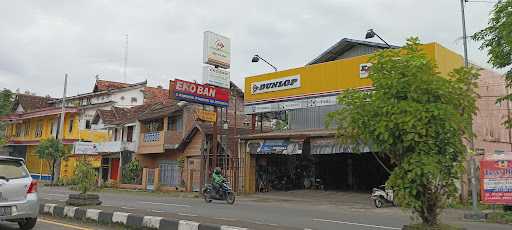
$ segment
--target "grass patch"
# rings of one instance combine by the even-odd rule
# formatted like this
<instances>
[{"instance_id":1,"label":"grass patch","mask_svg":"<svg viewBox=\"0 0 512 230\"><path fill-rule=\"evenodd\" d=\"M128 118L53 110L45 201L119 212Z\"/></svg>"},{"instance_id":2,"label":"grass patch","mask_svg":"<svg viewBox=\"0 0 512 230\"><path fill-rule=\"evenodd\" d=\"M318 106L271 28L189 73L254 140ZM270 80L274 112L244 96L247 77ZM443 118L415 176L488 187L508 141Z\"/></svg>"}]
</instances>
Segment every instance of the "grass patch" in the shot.
<instances>
[{"instance_id":1,"label":"grass patch","mask_svg":"<svg viewBox=\"0 0 512 230\"><path fill-rule=\"evenodd\" d=\"M512 212L492 212L494 213L489 213L487 217L487 222L497 223L504 224L512 224Z\"/></svg>"}]
</instances>

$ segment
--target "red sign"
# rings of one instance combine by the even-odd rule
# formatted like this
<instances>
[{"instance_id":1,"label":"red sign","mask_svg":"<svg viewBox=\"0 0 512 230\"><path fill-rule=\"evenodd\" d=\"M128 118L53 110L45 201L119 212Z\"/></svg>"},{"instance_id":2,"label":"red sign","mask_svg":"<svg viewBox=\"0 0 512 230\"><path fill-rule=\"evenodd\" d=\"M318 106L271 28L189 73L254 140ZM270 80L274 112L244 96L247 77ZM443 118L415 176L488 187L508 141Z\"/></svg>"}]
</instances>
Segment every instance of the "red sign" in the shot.
<instances>
[{"instance_id":1,"label":"red sign","mask_svg":"<svg viewBox=\"0 0 512 230\"><path fill-rule=\"evenodd\" d=\"M230 93L228 89L207 85L199 84L192 82L176 79L174 82L173 87L174 95L177 100L181 100L188 101L196 103L205 104L216 106L227 107L229 102Z\"/></svg>"},{"instance_id":2,"label":"red sign","mask_svg":"<svg viewBox=\"0 0 512 230\"><path fill-rule=\"evenodd\" d=\"M481 194L481 199L483 203L494 204L512 204L512 160L481 160L480 163Z\"/></svg>"}]
</instances>

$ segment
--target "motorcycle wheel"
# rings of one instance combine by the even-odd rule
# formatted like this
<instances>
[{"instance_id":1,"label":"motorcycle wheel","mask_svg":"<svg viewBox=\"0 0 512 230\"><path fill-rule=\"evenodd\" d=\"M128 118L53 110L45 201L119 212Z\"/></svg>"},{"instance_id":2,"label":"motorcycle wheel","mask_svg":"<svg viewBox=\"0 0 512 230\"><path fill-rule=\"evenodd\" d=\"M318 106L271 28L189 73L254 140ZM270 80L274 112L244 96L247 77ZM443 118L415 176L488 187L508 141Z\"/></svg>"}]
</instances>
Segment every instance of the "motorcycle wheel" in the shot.
<instances>
[{"instance_id":1,"label":"motorcycle wheel","mask_svg":"<svg viewBox=\"0 0 512 230\"><path fill-rule=\"evenodd\" d=\"M204 189L202 194L204 199L206 203L211 203L212 201L212 199L209 199L209 194L208 190Z\"/></svg>"},{"instance_id":2,"label":"motorcycle wheel","mask_svg":"<svg viewBox=\"0 0 512 230\"><path fill-rule=\"evenodd\" d=\"M226 202L229 204L233 205L235 202L235 196L233 192L228 192L226 195Z\"/></svg>"},{"instance_id":3,"label":"motorcycle wheel","mask_svg":"<svg viewBox=\"0 0 512 230\"><path fill-rule=\"evenodd\" d=\"M377 198L375 199L374 200L374 204L376 208L382 208L384 205L384 200L383 202L382 198Z\"/></svg>"}]
</instances>

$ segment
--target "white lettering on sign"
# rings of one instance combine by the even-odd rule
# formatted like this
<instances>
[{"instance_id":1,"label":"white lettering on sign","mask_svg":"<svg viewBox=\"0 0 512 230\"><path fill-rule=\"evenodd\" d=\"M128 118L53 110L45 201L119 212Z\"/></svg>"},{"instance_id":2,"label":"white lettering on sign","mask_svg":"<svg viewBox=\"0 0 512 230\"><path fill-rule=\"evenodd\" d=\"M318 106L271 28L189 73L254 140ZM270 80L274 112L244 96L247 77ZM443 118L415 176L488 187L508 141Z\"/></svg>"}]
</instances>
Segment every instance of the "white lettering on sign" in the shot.
<instances>
[{"instance_id":1,"label":"white lettering on sign","mask_svg":"<svg viewBox=\"0 0 512 230\"><path fill-rule=\"evenodd\" d=\"M207 87L200 85L184 82L180 81L176 81L176 90L195 94L202 96L210 97L215 98L216 91L215 88Z\"/></svg>"},{"instance_id":2,"label":"white lettering on sign","mask_svg":"<svg viewBox=\"0 0 512 230\"><path fill-rule=\"evenodd\" d=\"M298 88L301 86L300 79L300 75L297 75L293 76L287 77L258 82L255 82L251 84L251 90L252 94L256 94L277 91Z\"/></svg>"}]
</instances>

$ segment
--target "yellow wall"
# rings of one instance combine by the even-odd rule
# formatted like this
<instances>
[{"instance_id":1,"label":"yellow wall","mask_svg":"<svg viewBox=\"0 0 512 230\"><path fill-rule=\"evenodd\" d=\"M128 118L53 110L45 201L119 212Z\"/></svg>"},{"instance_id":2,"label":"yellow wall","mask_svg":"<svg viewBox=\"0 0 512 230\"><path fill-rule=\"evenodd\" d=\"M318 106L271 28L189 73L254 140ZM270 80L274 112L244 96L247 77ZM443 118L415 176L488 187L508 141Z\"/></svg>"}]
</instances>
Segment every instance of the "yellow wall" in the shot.
<instances>
[{"instance_id":1,"label":"yellow wall","mask_svg":"<svg viewBox=\"0 0 512 230\"><path fill-rule=\"evenodd\" d=\"M111 138L107 130L99 130L95 131L91 130L80 130L80 139L84 141L89 141L98 143L99 142L111 141Z\"/></svg>"},{"instance_id":2,"label":"yellow wall","mask_svg":"<svg viewBox=\"0 0 512 230\"><path fill-rule=\"evenodd\" d=\"M49 171L49 166L48 161L44 160L45 161L40 160L38 156L34 150L38 147L36 146L27 146L26 163L27 169L28 167L29 172L38 174L42 171L42 174L50 174Z\"/></svg>"},{"instance_id":3,"label":"yellow wall","mask_svg":"<svg viewBox=\"0 0 512 230\"><path fill-rule=\"evenodd\" d=\"M354 88L371 87L372 83L370 79L366 78L361 79L359 72L360 64L367 63L371 54L312 65L249 77L245 78L245 101L251 103L273 99L283 99L287 97L302 96L309 94L321 93L338 92L345 89ZM427 56L437 63L439 72L445 77L453 69L463 65L463 60L461 56L454 52L447 49L436 43L430 43L422 46L423 51L427 54ZM251 94L251 83L286 77L295 75L300 75L301 87L292 89L256 94Z\"/></svg>"}]
</instances>

